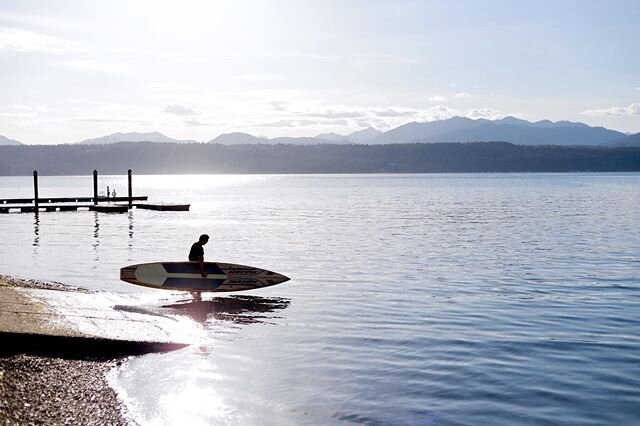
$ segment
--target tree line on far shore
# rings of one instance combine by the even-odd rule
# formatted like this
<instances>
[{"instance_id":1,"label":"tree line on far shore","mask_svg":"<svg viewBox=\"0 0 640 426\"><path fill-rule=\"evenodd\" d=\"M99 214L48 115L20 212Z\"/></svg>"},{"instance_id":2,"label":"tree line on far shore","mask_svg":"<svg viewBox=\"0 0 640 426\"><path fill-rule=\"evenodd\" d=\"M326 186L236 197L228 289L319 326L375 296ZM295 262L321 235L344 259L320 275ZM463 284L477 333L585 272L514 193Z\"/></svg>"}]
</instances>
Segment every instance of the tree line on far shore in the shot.
<instances>
[{"instance_id":1,"label":"tree line on far shore","mask_svg":"<svg viewBox=\"0 0 640 426\"><path fill-rule=\"evenodd\" d=\"M529 146L500 142L445 143L423 143L380 145L337 145L329 144L305 146L295 145L249 145L191 144L127 142L108 145L29 145L0 147L0 175L29 175L35 170L44 175L88 175L96 168L101 174L126 174L128 168L140 174L276 173L427 173L470 172L607 172L640 171L640 147L618 147L612 148L577 146Z\"/></svg>"}]
</instances>

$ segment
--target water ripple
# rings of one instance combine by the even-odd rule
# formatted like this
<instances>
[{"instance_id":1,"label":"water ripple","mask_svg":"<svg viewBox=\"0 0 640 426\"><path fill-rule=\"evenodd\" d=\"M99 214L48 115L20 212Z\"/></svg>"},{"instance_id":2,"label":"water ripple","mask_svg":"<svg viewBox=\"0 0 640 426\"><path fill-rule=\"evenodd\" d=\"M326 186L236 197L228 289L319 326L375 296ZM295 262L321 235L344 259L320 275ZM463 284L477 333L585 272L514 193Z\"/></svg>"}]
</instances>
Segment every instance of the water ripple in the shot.
<instances>
[{"instance_id":1,"label":"water ripple","mask_svg":"<svg viewBox=\"0 0 640 426\"><path fill-rule=\"evenodd\" d=\"M453 175L211 176L140 176L136 188L158 201L192 203L192 211L178 214L134 210L128 215L106 215L89 212L0 215L2 273L61 281L105 291L129 293L143 308L200 323L207 336L199 345L168 354L131 359L116 372L113 381L140 424L310 425L341 424L390 425L640 425L640 226L640 174L464 174ZM290 275L293 281L246 295L211 298L195 304L179 294L162 293L120 283L116 272L122 265L147 261L184 259L192 241L205 230L214 236L206 249L208 258L258 265ZM91 178L43 178L41 192L58 196L91 191ZM29 178L1 178L0 192L30 187ZM111 187L126 187L126 177L108 177Z\"/></svg>"}]
</instances>

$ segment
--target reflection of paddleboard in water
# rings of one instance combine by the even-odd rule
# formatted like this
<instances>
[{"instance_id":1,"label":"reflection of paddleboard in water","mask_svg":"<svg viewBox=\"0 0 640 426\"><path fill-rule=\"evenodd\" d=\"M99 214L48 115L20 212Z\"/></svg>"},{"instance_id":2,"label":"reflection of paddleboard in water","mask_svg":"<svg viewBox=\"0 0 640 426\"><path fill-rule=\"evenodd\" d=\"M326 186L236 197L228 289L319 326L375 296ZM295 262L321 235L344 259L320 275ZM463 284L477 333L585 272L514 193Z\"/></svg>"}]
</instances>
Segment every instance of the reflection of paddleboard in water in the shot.
<instances>
[{"instance_id":1,"label":"reflection of paddleboard in water","mask_svg":"<svg viewBox=\"0 0 640 426\"><path fill-rule=\"evenodd\" d=\"M205 262L204 267L207 277L201 277L199 262L158 262L126 266L120 269L120 279L126 282L148 287L171 290L179 290L195 292L223 292L256 289L281 283L290 280L286 276L266 270L249 266L235 264L211 262Z\"/></svg>"}]
</instances>

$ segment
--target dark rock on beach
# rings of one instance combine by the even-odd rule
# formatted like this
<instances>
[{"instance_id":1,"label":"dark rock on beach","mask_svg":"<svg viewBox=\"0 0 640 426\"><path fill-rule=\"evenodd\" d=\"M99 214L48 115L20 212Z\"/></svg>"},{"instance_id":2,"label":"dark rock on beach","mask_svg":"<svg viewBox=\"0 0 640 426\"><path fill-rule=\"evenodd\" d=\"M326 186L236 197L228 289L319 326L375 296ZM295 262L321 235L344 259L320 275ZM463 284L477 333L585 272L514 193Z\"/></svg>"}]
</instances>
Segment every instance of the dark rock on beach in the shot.
<instances>
[{"instance_id":1,"label":"dark rock on beach","mask_svg":"<svg viewBox=\"0 0 640 426\"><path fill-rule=\"evenodd\" d=\"M0 283L7 285L18 287L40 289L64 291L69 291L85 293L92 293L92 291L87 289L70 285L55 281L46 281L13 277L0 274Z\"/></svg>"}]
</instances>

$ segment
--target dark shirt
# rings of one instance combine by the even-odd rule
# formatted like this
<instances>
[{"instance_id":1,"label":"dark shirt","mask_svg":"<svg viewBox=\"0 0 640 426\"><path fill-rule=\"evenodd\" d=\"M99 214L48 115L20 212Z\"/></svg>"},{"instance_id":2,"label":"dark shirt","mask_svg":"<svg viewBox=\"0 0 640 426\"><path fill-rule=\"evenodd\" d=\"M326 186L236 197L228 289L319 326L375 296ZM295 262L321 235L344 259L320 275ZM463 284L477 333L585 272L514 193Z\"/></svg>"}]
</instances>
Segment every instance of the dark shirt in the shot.
<instances>
[{"instance_id":1,"label":"dark shirt","mask_svg":"<svg viewBox=\"0 0 640 426\"><path fill-rule=\"evenodd\" d=\"M199 261L200 257L204 257L204 249L202 245L198 242L195 242L191 247L188 257L189 261Z\"/></svg>"}]
</instances>

